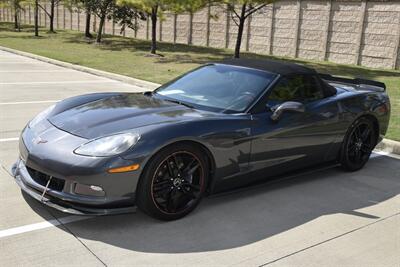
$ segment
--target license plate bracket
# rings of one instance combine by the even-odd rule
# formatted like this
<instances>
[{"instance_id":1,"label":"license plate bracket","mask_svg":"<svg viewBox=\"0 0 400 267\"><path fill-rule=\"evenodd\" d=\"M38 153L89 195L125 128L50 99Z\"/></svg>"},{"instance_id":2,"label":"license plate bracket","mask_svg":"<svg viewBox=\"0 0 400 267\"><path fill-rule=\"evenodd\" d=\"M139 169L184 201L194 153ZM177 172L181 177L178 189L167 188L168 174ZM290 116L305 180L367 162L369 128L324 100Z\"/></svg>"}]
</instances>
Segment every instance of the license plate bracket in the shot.
<instances>
[{"instance_id":1,"label":"license plate bracket","mask_svg":"<svg viewBox=\"0 0 400 267\"><path fill-rule=\"evenodd\" d=\"M53 177L51 176L50 176L47 182L44 190L41 196L40 201L43 202L44 202L43 199L48 190L50 183Z\"/></svg>"}]
</instances>

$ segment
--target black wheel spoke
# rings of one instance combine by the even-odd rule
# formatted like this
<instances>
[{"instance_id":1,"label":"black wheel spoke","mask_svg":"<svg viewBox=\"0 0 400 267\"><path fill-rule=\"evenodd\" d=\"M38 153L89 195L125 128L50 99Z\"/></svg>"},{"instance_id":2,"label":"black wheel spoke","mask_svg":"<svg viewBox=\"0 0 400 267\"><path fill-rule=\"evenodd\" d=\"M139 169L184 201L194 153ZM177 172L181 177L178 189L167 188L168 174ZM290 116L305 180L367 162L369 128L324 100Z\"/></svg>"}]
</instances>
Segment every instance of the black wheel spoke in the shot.
<instances>
[{"instance_id":1,"label":"black wheel spoke","mask_svg":"<svg viewBox=\"0 0 400 267\"><path fill-rule=\"evenodd\" d=\"M183 194L191 198L191 199L195 199L197 197L194 191L193 191L189 189L189 190L184 187L182 189Z\"/></svg>"},{"instance_id":2,"label":"black wheel spoke","mask_svg":"<svg viewBox=\"0 0 400 267\"><path fill-rule=\"evenodd\" d=\"M170 163L171 162L167 160L165 163L168 169L169 176L172 178L174 177L174 173Z\"/></svg>"},{"instance_id":3,"label":"black wheel spoke","mask_svg":"<svg viewBox=\"0 0 400 267\"><path fill-rule=\"evenodd\" d=\"M355 131L355 135L357 139L360 139L361 135L360 127L356 127Z\"/></svg>"},{"instance_id":4,"label":"black wheel spoke","mask_svg":"<svg viewBox=\"0 0 400 267\"><path fill-rule=\"evenodd\" d=\"M371 147L369 145L365 144L364 143L361 147L361 151L365 153L367 153L371 152Z\"/></svg>"},{"instance_id":5,"label":"black wheel spoke","mask_svg":"<svg viewBox=\"0 0 400 267\"><path fill-rule=\"evenodd\" d=\"M174 212L175 208L173 207L175 206L174 203L173 193L174 189L172 189L170 193L169 192L166 204L166 207L167 211L172 212Z\"/></svg>"},{"instance_id":6,"label":"black wheel spoke","mask_svg":"<svg viewBox=\"0 0 400 267\"><path fill-rule=\"evenodd\" d=\"M349 144L348 150L349 152L354 153L356 149L356 145L355 144L351 144L350 146Z\"/></svg>"},{"instance_id":7,"label":"black wheel spoke","mask_svg":"<svg viewBox=\"0 0 400 267\"><path fill-rule=\"evenodd\" d=\"M181 172L177 158L174 154L172 157L174 165L174 169L176 170L175 176L180 175Z\"/></svg>"},{"instance_id":8,"label":"black wheel spoke","mask_svg":"<svg viewBox=\"0 0 400 267\"><path fill-rule=\"evenodd\" d=\"M196 159L193 158L187 165L183 170L183 172L188 172L190 169L192 165L192 164L196 162Z\"/></svg>"},{"instance_id":9,"label":"black wheel spoke","mask_svg":"<svg viewBox=\"0 0 400 267\"><path fill-rule=\"evenodd\" d=\"M369 137L370 137L370 133L371 133L369 128L366 128L363 132L361 136L361 139L363 142L367 142Z\"/></svg>"},{"instance_id":10,"label":"black wheel spoke","mask_svg":"<svg viewBox=\"0 0 400 267\"><path fill-rule=\"evenodd\" d=\"M188 171L188 174L191 175L200 167L200 164L199 163L197 164Z\"/></svg>"},{"instance_id":11,"label":"black wheel spoke","mask_svg":"<svg viewBox=\"0 0 400 267\"><path fill-rule=\"evenodd\" d=\"M183 184L183 185L189 187L193 190L199 191L201 189L200 186L196 185L186 182L184 183Z\"/></svg>"},{"instance_id":12,"label":"black wheel spoke","mask_svg":"<svg viewBox=\"0 0 400 267\"><path fill-rule=\"evenodd\" d=\"M162 180L158 181L155 181L153 185L158 187L159 186L166 185L164 184L168 184L171 182L168 180Z\"/></svg>"},{"instance_id":13,"label":"black wheel spoke","mask_svg":"<svg viewBox=\"0 0 400 267\"><path fill-rule=\"evenodd\" d=\"M156 192L164 191L165 189L169 189L171 186L168 184L165 184L161 185L154 185L153 187L153 191Z\"/></svg>"},{"instance_id":14,"label":"black wheel spoke","mask_svg":"<svg viewBox=\"0 0 400 267\"><path fill-rule=\"evenodd\" d=\"M361 151L357 151L355 155L355 158L356 162L360 163L358 162L360 162L362 158L362 154Z\"/></svg>"},{"instance_id":15,"label":"black wheel spoke","mask_svg":"<svg viewBox=\"0 0 400 267\"><path fill-rule=\"evenodd\" d=\"M164 191L154 192L154 196L157 198L161 199L165 199L167 194L169 194L170 190L171 189L165 189Z\"/></svg>"}]
</instances>

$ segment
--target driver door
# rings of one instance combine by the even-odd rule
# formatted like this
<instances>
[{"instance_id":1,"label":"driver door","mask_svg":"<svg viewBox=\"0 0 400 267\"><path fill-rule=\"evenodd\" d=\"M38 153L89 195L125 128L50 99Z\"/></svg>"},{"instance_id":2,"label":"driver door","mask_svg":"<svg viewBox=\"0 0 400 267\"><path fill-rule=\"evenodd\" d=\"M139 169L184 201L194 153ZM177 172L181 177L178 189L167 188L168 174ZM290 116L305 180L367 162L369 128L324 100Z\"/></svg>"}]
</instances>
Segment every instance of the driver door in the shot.
<instances>
[{"instance_id":1,"label":"driver door","mask_svg":"<svg viewBox=\"0 0 400 267\"><path fill-rule=\"evenodd\" d=\"M259 170L268 176L272 176L329 160L327 156L337 133L338 127L338 107L333 98L329 97L325 98L324 93L317 77L310 75L293 75L291 76L281 77L277 84L267 92L262 104L264 108L261 112L253 114L253 120L252 133L253 137L250 161L250 168L255 171ZM271 120L272 109L287 101L294 101L299 102L304 105L304 112L283 112L278 120Z\"/></svg>"}]
</instances>

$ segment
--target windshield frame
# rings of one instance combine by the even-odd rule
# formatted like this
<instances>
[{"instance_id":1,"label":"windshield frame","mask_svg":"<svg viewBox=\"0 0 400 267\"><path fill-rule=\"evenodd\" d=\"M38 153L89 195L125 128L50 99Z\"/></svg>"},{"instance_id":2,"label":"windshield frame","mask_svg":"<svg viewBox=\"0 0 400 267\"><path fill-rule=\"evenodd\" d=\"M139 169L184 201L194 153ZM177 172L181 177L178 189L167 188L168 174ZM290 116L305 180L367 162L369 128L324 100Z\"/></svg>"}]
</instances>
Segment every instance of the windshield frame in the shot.
<instances>
[{"instance_id":1,"label":"windshield frame","mask_svg":"<svg viewBox=\"0 0 400 267\"><path fill-rule=\"evenodd\" d=\"M177 77L155 89L152 94L156 95L160 99L170 100L179 102L184 105L188 105L193 106L194 109L198 109L203 110L225 114L242 114L249 113L253 106L255 106L262 97L275 82L279 78L279 74L260 69L242 66L220 63L209 63L200 66L189 71ZM272 80L262 89L261 89L259 94L255 97L253 101L246 106L242 111L232 110L202 105L195 103L187 102L177 99L163 95L156 92L163 88L168 86L173 83L185 76L200 69L209 66L213 65L227 66L242 69L246 69L266 73L272 76Z\"/></svg>"}]
</instances>

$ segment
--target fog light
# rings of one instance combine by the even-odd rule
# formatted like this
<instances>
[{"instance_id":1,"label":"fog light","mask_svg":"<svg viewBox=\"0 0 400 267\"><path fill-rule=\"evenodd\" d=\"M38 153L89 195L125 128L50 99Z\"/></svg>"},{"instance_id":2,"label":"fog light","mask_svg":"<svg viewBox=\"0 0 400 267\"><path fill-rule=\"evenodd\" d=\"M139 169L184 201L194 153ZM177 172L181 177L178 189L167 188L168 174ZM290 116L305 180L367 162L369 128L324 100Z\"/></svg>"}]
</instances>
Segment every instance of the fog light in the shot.
<instances>
[{"instance_id":1,"label":"fog light","mask_svg":"<svg viewBox=\"0 0 400 267\"><path fill-rule=\"evenodd\" d=\"M105 193L102 187L95 185L88 185L76 183L75 186L74 192L77 194L89 196L98 196L100 197L105 196Z\"/></svg>"},{"instance_id":2,"label":"fog light","mask_svg":"<svg viewBox=\"0 0 400 267\"><path fill-rule=\"evenodd\" d=\"M95 191L103 191L103 189L101 187L93 185L91 185L90 188Z\"/></svg>"}]
</instances>

